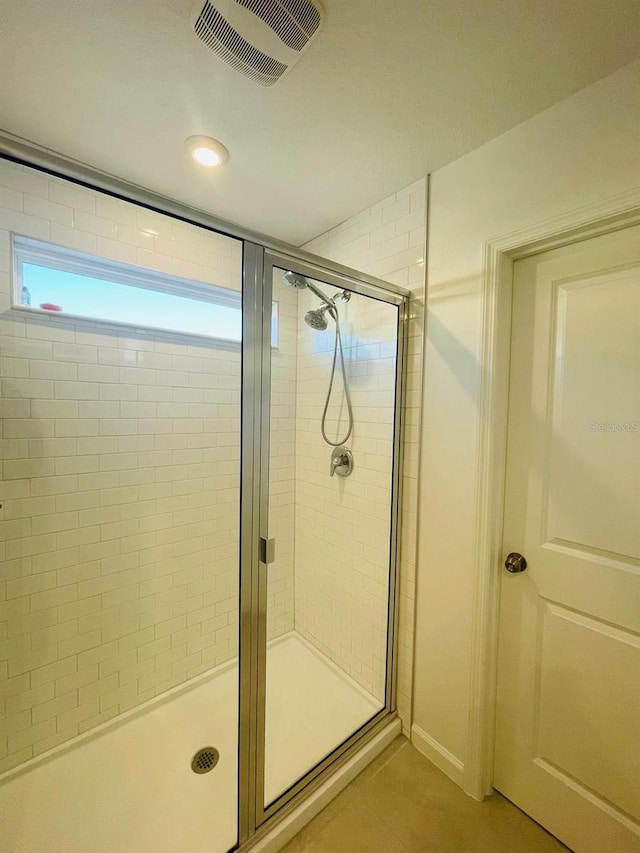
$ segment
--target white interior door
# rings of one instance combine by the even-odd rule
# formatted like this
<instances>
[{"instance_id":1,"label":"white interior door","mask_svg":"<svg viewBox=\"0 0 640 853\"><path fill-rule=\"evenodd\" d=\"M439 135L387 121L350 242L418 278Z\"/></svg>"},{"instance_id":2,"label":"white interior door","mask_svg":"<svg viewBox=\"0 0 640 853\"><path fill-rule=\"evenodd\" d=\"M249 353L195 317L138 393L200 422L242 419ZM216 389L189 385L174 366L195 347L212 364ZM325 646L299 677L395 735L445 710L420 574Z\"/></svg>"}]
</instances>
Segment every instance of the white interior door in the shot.
<instances>
[{"instance_id":1,"label":"white interior door","mask_svg":"<svg viewBox=\"0 0 640 853\"><path fill-rule=\"evenodd\" d=\"M532 257L515 263L504 547L504 555L519 551L529 563L522 573L503 572L500 611L495 787L575 851L640 852L640 227L632 227Z\"/></svg>"}]
</instances>

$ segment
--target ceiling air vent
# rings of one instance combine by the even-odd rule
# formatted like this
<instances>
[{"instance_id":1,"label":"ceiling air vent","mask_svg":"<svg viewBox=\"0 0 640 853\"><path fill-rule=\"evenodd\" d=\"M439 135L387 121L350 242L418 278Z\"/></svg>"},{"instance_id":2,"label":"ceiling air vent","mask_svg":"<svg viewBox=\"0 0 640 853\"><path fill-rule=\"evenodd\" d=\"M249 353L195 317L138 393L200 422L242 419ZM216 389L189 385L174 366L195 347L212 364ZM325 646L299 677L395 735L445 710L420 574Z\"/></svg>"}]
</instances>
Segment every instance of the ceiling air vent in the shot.
<instances>
[{"instance_id":1,"label":"ceiling air vent","mask_svg":"<svg viewBox=\"0 0 640 853\"><path fill-rule=\"evenodd\" d=\"M318 0L203 0L197 0L193 8L192 17L194 31L206 46L238 71L264 86L272 86L297 62L318 31L322 21L322 11Z\"/></svg>"}]
</instances>

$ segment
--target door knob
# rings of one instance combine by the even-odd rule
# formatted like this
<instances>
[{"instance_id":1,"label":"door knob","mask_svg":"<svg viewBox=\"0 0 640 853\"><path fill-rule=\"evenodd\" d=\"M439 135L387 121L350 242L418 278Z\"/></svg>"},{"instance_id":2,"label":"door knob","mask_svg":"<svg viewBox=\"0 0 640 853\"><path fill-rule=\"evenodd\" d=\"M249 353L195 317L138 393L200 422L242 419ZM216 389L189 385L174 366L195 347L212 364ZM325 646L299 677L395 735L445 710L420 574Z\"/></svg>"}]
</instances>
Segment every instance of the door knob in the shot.
<instances>
[{"instance_id":1,"label":"door knob","mask_svg":"<svg viewBox=\"0 0 640 853\"><path fill-rule=\"evenodd\" d=\"M519 573L525 571L527 567L527 562L524 556L516 552L510 552L505 560L505 569L511 573Z\"/></svg>"}]
</instances>

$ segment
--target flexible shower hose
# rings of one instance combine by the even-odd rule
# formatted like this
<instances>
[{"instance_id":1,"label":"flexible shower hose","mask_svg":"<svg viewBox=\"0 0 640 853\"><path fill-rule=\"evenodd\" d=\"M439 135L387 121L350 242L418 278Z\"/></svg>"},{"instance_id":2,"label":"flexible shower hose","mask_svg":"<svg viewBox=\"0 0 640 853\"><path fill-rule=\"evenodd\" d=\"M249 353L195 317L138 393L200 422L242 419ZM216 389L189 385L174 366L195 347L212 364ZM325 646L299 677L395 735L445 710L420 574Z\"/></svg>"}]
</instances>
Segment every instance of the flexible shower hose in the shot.
<instances>
[{"instance_id":1,"label":"flexible shower hose","mask_svg":"<svg viewBox=\"0 0 640 853\"><path fill-rule=\"evenodd\" d=\"M327 395L321 420L321 433L323 438L328 445L335 447L345 444L349 438L353 430L354 423L352 406L346 372L344 355L342 343L338 309L335 305L331 305L330 312L335 322L335 335L334 350L329 385ZM347 406L349 420L348 429L344 437L338 441L334 442L329 439L326 432L326 419L334 382L338 348L340 353L340 359L344 390Z\"/></svg>"}]
</instances>

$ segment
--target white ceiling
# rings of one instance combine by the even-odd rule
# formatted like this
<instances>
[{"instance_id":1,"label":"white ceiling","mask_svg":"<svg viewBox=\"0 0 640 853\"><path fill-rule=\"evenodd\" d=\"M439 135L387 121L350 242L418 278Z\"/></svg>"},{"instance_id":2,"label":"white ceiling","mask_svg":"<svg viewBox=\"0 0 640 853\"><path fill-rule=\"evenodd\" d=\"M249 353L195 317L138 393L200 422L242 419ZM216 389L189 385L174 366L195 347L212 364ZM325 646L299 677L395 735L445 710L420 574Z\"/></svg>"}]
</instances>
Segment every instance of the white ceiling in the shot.
<instances>
[{"instance_id":1,"label":"white ceiling","mask_svg":"<svg viewBox=\"0 0 640 853\"><path fill-rule=\"evenodd\" d=\"M294 69L272 89L260 87L225 65L201 44L190 29L190 0L0 0L0 128L148 188L291 243L300 244L399 188L453 160L580 89L640 56L640 3L631 0L322 0L326 15L322 31ZM189 162L183 147L184 138L195 133L216 136L230 149L231 161L217 174L204 173Z\"/></svg>"}]
</instances>

